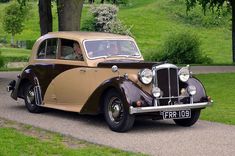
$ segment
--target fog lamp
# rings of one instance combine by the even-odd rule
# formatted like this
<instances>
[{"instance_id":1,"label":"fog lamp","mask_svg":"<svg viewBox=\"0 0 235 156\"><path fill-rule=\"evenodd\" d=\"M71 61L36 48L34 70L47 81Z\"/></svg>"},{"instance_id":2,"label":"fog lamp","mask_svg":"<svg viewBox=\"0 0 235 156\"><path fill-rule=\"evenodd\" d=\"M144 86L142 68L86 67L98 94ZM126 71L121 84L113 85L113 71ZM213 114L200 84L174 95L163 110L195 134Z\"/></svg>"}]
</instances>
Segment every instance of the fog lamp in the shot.
<instances>
[{"instance_id":1,"label":"fog lamp","mask_svg":"<svg viewBox=\"0 0 235 156\"><path fill-rule=\"evenodd\" d=\"M196 87L191 85L189 86L188 86L187 90L190 95L195 95L196 93Z\"/></svg>"},{"instance_id":2,"label":"fog lamp","mask_svg":"<svg viewBox=\"0 0 235 156\"><path fill-rule=\"evenodd\" d=\"M157 87L155 87L152 89L152 93L155 98L157 98L161 96L161 90Z\"/></svg>"}]
</instances>

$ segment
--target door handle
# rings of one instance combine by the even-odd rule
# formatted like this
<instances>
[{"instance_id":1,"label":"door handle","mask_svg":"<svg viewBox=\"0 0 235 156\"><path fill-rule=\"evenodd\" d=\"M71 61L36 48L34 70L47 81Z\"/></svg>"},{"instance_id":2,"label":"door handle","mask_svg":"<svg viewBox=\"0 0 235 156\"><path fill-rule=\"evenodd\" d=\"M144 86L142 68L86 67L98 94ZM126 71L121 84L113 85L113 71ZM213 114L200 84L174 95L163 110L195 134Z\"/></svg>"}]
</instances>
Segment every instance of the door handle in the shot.
<instances>
[{"instance_id":1,"label":"door handle","mask_svg":"<svg viewBox=\"0 0 235 156\"><path fill-rule=\"evenodd\" d=\"M86 72L86 70L84 69L80 69L81 72Z\"/></svg>"}]
</instances>

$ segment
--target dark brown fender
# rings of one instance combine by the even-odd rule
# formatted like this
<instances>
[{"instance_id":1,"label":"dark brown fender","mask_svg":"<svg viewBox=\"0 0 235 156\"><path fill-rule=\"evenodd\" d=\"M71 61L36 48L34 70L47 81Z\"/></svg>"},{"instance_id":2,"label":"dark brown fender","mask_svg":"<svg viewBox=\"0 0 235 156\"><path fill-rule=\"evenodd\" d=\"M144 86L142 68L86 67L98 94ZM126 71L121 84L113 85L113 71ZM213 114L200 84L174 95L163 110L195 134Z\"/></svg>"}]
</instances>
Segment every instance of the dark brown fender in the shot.
<instances>
[{"instance_id":1,"label":"dark brown fender","mask_svg":"<svg viewBox=\"0 0 235 156\"><path fill-rule=\"evenodd\" d=\"M191 78L187 81L188 86L189 85L193 85L195 86L197 91L196 95L194 95L193 100L195 103L200 102L208 102L208 100L205 88L204 87L202 84L197 78L193 77Z\"/></svg>"},{"instance_id":2,"label":"dark brown fender","mask_svg":"<svg viewBox=\"0 0 235 156\"><path fill-rule=\"evenodd\" d=\"M28 68L27 70L27 68L20 74L22 75L18 76L18 80L16 82L15 89L12 91L11 96L13 99L17 100L18 97L23 98L23 94L24 84L25 83L29 82L33 84L35 83L34 78L35 80L36 76L32 71L32 70Z\"/></svg>"},{"instance_id":3,"label":"dark brown fender","mask_svg":"<svg viewBox=\"0 0 235 156\"><path fill-rule=\"evenodd\" d=\"M103 105L103 101L105 97L105 95L110 89L114 89L120 94L123 99L125 107L129 108L130 105L135 105L135 104L137 100L141 100L143 102L143 106L149 106L153 104L153 97L148 93L144 91L132 81L123 77L116 77L105 81L93 92L82 109L80 113L83 114L97 114L102 112Z\"/></svg>"}]
</instances>

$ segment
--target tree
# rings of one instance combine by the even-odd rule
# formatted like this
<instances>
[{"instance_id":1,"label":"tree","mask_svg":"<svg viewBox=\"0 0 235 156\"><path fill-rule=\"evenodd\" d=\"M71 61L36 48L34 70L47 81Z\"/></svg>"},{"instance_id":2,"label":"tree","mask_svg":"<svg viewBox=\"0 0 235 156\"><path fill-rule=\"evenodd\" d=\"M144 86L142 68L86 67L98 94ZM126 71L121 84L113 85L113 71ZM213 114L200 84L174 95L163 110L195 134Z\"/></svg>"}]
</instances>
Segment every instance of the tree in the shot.
<instances>
[{"instance_id":1,"label":"tree","mask_svg":"<svg viewBox=\"0 0 235 156\"><path fill-rule=\"evenodd\" d=\"M58 23L59 31L76 31L80 30L80 22L81 16L84 0L39 0L39 6L38 4L39 10L40 27L41 35L43 35L52 31L53 25L52 11L51 10L52 5L52 1L56 1L57 5L58 19ZM26 4L29 0L17 0L18 2L21 6L25 6Z\"/></svg>"},{"instance_id":2,"label":"tree","mask_svg":"<svg viewBox=\"0 0 235 156\"><path fill-rule=\"evenodd\" d=\"M84 1L85 0L57 0L57 7L58 17L59 31L76 31L80 30L80 22L82 10L83 5Z\"/></svg>"},{"instance_id":3,"label":"tree","mask_svg":"<svg viewBox=\"0 0 235 156\"><path fill-rule=\"evenodd\" d=\"M5 15L3 17L3 28L7 33L11 34L11 45L14 45L14 36L17 34L21 33L23 30L24 25L23 24L24 21L27 13L27 9L26 7L22 7L18 4L16 3L14 3L5 8Z\"/></svg>"},{"instance_id":4,"label":"tree","mask_svg":"<svg viewBox=\"0 0 235 156\"><path fill-rule=\"evenodd\" d=\"M39 20L40 25L41 35L43 35L49 32L52 32L53 24L52 15L51 6L52 8L51 4L51 0L39 0L38 7L39 7L38 11L39 9L39 16L40 22Z\"/></svg>"},{"instance_id":5,"label":"tree","mask_svg":"<svg viewBox=\"0 0 235 156\"><path fill-rule=\"evenodd\" d=\"M195 6L196 6L197 3L201 5L204 11L205 12L208 8L212 10L216 9L218 10L223 9L221 8L225 5L228 5L232 12L232 55L233 53L232 59L234 63L235 61L235 1L233 0L186 0L187 11L188 11Z\"/></svg>"}]
</instances>

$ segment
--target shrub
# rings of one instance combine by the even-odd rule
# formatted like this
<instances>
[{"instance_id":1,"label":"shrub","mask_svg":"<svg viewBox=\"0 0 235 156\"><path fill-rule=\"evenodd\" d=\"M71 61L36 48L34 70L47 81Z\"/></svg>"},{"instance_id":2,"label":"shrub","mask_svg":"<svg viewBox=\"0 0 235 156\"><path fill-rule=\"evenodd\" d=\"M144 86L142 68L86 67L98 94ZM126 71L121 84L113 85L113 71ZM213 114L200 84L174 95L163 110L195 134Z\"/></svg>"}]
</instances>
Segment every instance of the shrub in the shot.
<instances>
[{"instance_id":1,"label":"shrub","mask_svg":"<svg viewBox=\"0 0 235 156\"><path fill-rule=\"evenodd\" d=\"M4 66L4 63L3 58L1 54L1 50L0 53L0 68Z\"/></svg>"},{"instance_id":2,"label":"shrub","mask_svg":"<svg viewBox=\"0 0 235 156\"><path fill-rule=\"evenodd\" d=\"M0 3L5 3L11 1L9 0L0 0Z\"/></svg>"},{"instance_id":3,"label":"shrub","mask_svg":"<svg viewBox=\"0 0 235 156\"><path fill-rule=\"evenodd\" d=\"M81 26L81 30L84 31L95 31L95 21L93 16L91 15L89 16L85 19L83 23L81 23L82 25Z\"/></svg>"},{"instance_id":4,"label":"shrub","mask_svg":"<svg viewBox=\"0 0 235 156\"><path fill-rule=\"evenodd\" d=\"M8 56L4 57L4 60L5 64L9 62L28 62L29 58L28 56Z\"/></svg>"},{"instance_id":5,"label":"shrub","mask_svg":"<svg viewBox=\"0 0 235 156\"><path fill-rule=\"evenodd\" d=\"M108 2L119 5L122 4L123 5L127 5L129 2L129 0L107 0Z\"/></svg>"},{"instance_id":6,"label":"shrub","mask_svg":"<svg viewBox=\"0 0 235 156\"><path fill-rule=\"evenodd\" d=\"M212 63L212 59L206 56L202 56L201 50L200 48L200 44L199 40L197 36L188 32L184 32L182 33L174 34L167 38L167 39L164 44L162 49L162 53L159 57L161 61L166 61L166 60L172 63L181 64L202 64L200 63L208 64Z\"/></svg>"},{"instance_id":7,"label":"shrub","mask_svg":"<svg viewBox=\"0 0 235 156\"><path fill-rule=\"evenodd\" d=\"M92 6L90 10L91 14L92 14L92 18L88 18L84 23L82 26L82 30L91 31L105 32L114 33L133 36L132 35L130 31L130 28L122 24L122 23L117 17L118 8L116 6L109 4L101 4L103 5L96 6Z\"/></svg>"},{"instance_id":8,"label":"shrub","mask_svg":"<svg viewBox=\"0 0 235 156\"><path fill-rule=\"evenodd\" d=\"M26 40L26 49L30 49L31 50L35 42L35 40Z\"/></svg>"}]
</instances>

